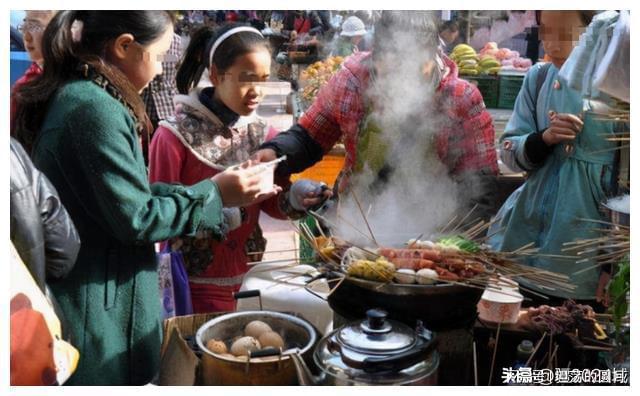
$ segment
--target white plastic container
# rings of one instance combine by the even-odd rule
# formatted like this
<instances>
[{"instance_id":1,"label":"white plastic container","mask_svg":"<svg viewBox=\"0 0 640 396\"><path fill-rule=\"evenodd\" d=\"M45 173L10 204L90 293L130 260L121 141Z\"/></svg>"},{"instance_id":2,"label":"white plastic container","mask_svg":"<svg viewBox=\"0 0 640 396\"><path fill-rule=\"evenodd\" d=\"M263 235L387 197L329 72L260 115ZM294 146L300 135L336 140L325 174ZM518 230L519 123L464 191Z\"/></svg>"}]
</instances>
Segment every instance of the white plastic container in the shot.
<instances>
[{"instance_id":1,"label":"white plastic container","mask_svg":"<svg viewBox=\"0 0 640 396\"><path fill-rule=\"evenodd\" d=\"M503 323L514 324L517 322L523 299L523 296L519 293L517 283L504 279L498 283L494 283L493 287L499 290L486 289L477 305L478 314L480 319L488 322L497 323Z\"/></svg>"},{"instance_id":2,"label":"white plastic container","mask_svg":"<svg viewBox=\"0 0 640 396\"><path fill-rule=\"evenodd\" d=\"M258 174L260 177L260 181L259 185L260 189L260 194L268 193L272 191L274 187L274 175L275 165L273 166L268 166L264 167Z\"/></svg>"},{"instance_id":3,"label":"white plastic container","mask_svg":"<svg viewBox=\"0 0 640 396\"><path fill-rule=\"evenodd\" d=\"M273 161L268 162L259 164L254 167L256 174L260 176L260 184L259 182L260 190L260 194L264 194L268 193L272 191L274 187L274 174L277 164L287 159L285 155Z\"/></svg>"}]
</instances>

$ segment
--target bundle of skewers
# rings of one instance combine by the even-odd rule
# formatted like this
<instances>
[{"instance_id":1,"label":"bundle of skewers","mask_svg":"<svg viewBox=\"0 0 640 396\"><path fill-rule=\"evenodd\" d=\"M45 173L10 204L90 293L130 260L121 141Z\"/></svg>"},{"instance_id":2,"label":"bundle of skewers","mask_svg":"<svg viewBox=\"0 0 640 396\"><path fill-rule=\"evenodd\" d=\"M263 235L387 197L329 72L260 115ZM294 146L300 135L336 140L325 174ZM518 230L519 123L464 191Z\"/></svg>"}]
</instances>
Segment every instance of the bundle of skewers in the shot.
<instances>
[{"instance_id":1,"label":"bundle of skewers","mask_svg":"<svg viewBox=\"0 0 640 396\"><path fill-rule=\"evenodd\" d=\"M584 221L594 223L594 229L599 235L593 238L576 240L571 242L564 243L563 252L574 252L579 258L575 263L582 263L594 260L595 264L580 270L578 273L590 270L596 267L607 265L615 265L625 260L628 256L630 252L630 227L599 220L581 219Z\"/></svg>"},{"instance_id":2,"label":"bundle of skewers","mask_svg":"<svg viewBox=\"0 0 640 396\"><path fill-rule=\"evenodd\" d=\"M573 291L575 287L566 275L520 264L516 259L538 253L530 244L512 252L493 252L483 243L487 237L480 237L490 226L489 222L481 221L469 226L462 226L464 218L452 227L453 220L440 230L446 232L433 241L421 240L422 235L407 241L403 247L387 247L378 245L369 226L369 238L374 246L361 246L339 237L323 235L317 236L303 223L298 229L301 237L308 242L315 252L323 271L329 271L340 276L355 278L378 282L382 285L415 286L441 284L459 285L479 289L495 289L497 278L523 279L543 289L554 291ZM331 225L331 221L316 212L309 211L318 222ZM531 293L544 296L530 289Z\"/></svg>"}]
</instances>

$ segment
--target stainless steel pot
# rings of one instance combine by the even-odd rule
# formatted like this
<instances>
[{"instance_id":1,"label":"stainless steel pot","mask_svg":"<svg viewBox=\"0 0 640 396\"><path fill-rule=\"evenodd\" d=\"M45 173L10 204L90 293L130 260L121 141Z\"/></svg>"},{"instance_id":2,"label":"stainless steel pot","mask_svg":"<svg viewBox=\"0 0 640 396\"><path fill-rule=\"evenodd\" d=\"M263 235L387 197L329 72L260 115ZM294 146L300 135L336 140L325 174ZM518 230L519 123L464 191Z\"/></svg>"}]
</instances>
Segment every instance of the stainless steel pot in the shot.
<instances>
[{"instance_id":1,"label":"stainless steel pot","mask_svg":"<svg viewBox=\"0 0 640 396\"><path fill-rule=\"evenodd\" d=\"M344 326L330 333L320 340L313 354L313 361L320 372L320 376L313 376L308 367L299 355L292 355L297 371L299 383L303 385L435 385L437 381L437 372L439 364L439 356L437 351L435 334L423 327L419 321L415 329L386 318L386 312L376 309L367 311L367 320Z\"/></svg>"},{"instance_id":2,"label":"stainless steel pot","mask_svg":"<svg viewBox=\"0 0 640 396\"><path fill-rule=\"evenodd\" d=\"M297 376L294 364L288 353L281 354L282 351L275 351L278 356L262 357L273 353L272 349L251 354L250 359L241 360L237 358L229 357L211 352L205 345L210 339L229 340L239 335L248 323L255 320L259 320L268 324L274 331L278 332L285 342L284 351L298 350L303 356L310 353L318 338L316 330L307 321L289 314L269 311L243 311L220 316L205 323L196 333L196 342L202 353L201 376L203 385L295 385Z\"/></svg>"}]
</instances>

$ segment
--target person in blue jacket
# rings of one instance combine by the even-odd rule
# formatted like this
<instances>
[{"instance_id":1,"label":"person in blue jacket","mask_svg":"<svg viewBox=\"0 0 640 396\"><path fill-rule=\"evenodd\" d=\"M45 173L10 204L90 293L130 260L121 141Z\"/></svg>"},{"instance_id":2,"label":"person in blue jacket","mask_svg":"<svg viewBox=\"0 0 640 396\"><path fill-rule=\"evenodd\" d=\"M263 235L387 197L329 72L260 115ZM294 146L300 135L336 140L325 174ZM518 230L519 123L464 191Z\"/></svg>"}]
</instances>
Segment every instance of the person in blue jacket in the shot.
<instances>
[{"instance_id":1,"label":"person in blue jacket","mask_svg":"<svg viewBox=\"0 0 640 396\"><path fill-rule=\"evenodd\" d=\"M493 235L488 241L495 250L513 251L532 241L539 250L539 254L522 258L525 264L567 275L576 288L570 293L522 282L521 286L551 297L550 301L538 300L547 304L559 303L563 299L585 300L595 306L600 301L608 278L593 260L577 263L580 259L560 257L576 253L562 251L566 242L597 237L598 224L584 219L606 220L600 211L600 203L615 192L615 144L605 139L616 130L614 123L600 120L590 112L589 104L578 91L572 89L558 79L558 72L578 41L579 34L590 22L594 12L578 11L543 11L539 14L541 37L546 54L551 58L551 63L535 65L527 74L515 103L514 111L500 140L500 155L503 162L515 171L527 172L527 181L506 200L487 235Z\"/></svg>"}]
</instances>

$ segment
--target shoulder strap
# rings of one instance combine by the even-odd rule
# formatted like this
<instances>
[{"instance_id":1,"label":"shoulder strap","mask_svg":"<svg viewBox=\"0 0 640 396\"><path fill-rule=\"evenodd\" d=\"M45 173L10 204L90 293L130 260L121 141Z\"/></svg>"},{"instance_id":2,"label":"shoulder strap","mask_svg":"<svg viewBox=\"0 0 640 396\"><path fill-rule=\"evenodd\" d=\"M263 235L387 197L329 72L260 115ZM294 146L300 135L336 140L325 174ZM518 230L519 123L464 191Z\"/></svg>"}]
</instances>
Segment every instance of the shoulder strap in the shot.
<instances>
[{"instance_id":1,"label":"shoulder strap","mask_svg":"<svg viewBox=\"0 0 640 396\"><path fill-rule=\"evenodd\" d=\"M548 62L541 66L538 72L537 77L535 90L534 103L534 108L537 112L537 105L539 93L545 80L549 70L552 63ZM535 118L534 116L534 121L536 125L536 130L540 133L539 127L537 124L537 113Z\"/></svg>"}]
</instances>

